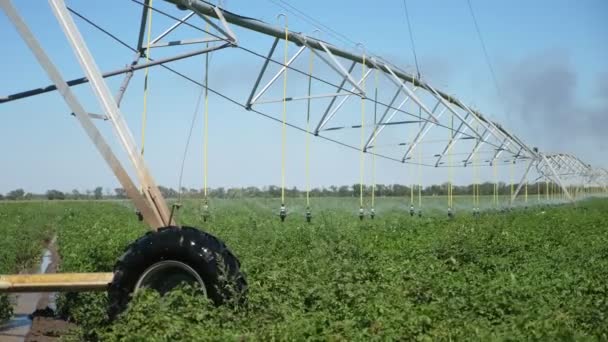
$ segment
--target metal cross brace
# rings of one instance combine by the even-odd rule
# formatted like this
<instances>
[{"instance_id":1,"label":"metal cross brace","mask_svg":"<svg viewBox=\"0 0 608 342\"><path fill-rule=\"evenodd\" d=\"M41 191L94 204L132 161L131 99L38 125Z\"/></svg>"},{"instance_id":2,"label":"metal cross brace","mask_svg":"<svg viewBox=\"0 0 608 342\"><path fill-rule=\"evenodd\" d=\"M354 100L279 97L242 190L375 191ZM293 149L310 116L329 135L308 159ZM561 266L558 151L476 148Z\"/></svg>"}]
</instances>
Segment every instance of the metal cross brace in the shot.
<instances>
[{"instance_id":1,"label":"metal cross brace","mask_svg":"<svg viewBox=\"0 0 608 342\"><path fill-rule=\"evenodd\" d=\"M114 99L82 37L67 9L63 0L48 0L59 23L72 47L75 54L93 89L94 93L109 119L119 140L122 144L133 165L143 190L143 195L154 213L154 217L147 218L147 222L157 221L153 229L171 225L170 212L166 203L151 175L142 157L138 152L132 135Z\"/></svg>"},{"instance_id":2,"label":"metal cross brace","mask_svg":"<svg viewBox=\"0 0 608 342\"><path fill-rule=\"evenodd\" d=\"M59 90L67 104L74 113L79 122L102 156L108 164L129 196L133 201L135 205L142 213L147 224L154 228L158 228L166 225L170 222L165 222L160 212L150 202L147 197L141 194L132 180L110 147L92 121L77 98L63 78L27 25L18 13L9 0L0 0L0 5L36 58L38 62ZM51 4L58 18L64 18L69 15L63 2L56 3L57 0L51 0ZM61 24L67 19L60 19ZM119 126L116 130L120 130Z\"/></svg>"}]
</instances>

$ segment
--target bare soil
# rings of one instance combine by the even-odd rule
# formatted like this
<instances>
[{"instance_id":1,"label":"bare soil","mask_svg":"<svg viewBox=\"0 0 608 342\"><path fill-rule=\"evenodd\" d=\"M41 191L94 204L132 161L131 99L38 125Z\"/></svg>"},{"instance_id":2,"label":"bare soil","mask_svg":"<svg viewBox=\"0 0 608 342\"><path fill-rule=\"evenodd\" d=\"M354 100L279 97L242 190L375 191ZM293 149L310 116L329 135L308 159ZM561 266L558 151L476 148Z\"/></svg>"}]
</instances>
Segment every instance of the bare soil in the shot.
<instances>
[{"instance_id":1,"label":"bare soil","mask_svg":"<svg viewBox=\"0 0 608 342\"><path fill-rule=\"evenodd\" d=\"M41 342L58 341L60 337L76 327L77 325L55 317L55 313L51 307L55 307L52 302L55 294L48 294L44 293L40 298L36 306L36 310L31 314L32 324L28 333L25 338L25 341L37 341ZM60 258L55 243L50 243L47 247L51 253L51 262L44 273L56 273L60 262Z\"/></svg>"}]
</instances>

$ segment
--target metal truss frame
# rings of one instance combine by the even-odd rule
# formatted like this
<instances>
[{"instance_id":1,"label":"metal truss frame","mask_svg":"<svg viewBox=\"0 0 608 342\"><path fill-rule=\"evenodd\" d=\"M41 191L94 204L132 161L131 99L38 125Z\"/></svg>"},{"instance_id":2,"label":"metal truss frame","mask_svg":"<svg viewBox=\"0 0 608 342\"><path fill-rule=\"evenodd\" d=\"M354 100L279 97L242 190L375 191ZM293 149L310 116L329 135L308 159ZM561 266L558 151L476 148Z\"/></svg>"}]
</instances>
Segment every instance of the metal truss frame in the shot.
<instances>
[{"instance_id":1,"label":"metal truss frame","mask_svg":"<svg viewBox=\"0 0 608 342\"><path fill-rule=\"evenodd\" d=\"M216 24L202 14L203 19L226 36L208 39L188 40L180 40L159 44L162 40L194 14L190 13L162 33L150 43L153 48L224 41L224 44L153 61L138 65L140 59L145 56L145 50L142 46L149 4L149 0L144 3L135 57L128 67L102 74L77 27L64 0L48 0L52 11L72 48L76 58L86 76L75 80L65 81L60 72L38 41L10 0L0 0L0 6L48 76L52 80L53 85L11 95L0 99L0 103L7 102L52 91L58 90L84 130L117 178L136 207L142 215L143 219L153 230L175 224L171 211L150 172L143 157L139 152L132 134L119 108L120 103L133 75L134 71L206 53L237 44L236 38L219 9L215 8L214 12L221 25ZM92 119L101 119L112 125L116 138L126 153L137 178L139 185L133 180L105 138L94 124ZM70 87L82 83L90 83L93 92L105 114L94 114L87 112L82 104ZM111 95L110 90L104 78L125 73L125 77L115 97Z\"/></svg>"},{"instance_id":2,"label":"metal truss frame","mask_svg":"<svg viewBox=\"0 0 608 342\"><path fill-rule=\"evenodd\" d=\"M169 210L136 148L131 134L125 124L119 107L135 71L230 47L240 47L232 25L271 37L273 41L267 53L257 56L264 59L243 106L250 111L265 104L289 101L308 101L307 121L311 116L310 102L323 99L328 102L313 124L314 129L308 133L319 135L323 132L346 128L362 128L361 123L339 127L328 127L328 123L334 119L352 96L373 102L376 108L384 106L378 121L374 120L372 133L365 136L362 152L369 152L377 147L378 139L384 135L386 126L420 123L413 140L395 145L405 147L405 151L400 151L398 161L412 163L412 154L419 145L433 141L427 135L431 129L447 129L452 133L438 153L431 154L435 168L446 163L442 161L459 142L474 139L475 143L470 148L464 145L466 158L449 167L473 165L474 155L482 153L492 153L492 157L479 165L494 165L504 153L509 162L529 160L522 182L534 165L539 174L557 182L570 198L562 178L583 177L600 181L606 178L605 173L592 168L573 156L562 154L544 154L529 146L507 129L476 110L471 109L460 100L436 88L420 77L409 74L377 56L366 56L364 51L354 52L304 34L277 27L227 11L201 0L165 0L189 12L150 42L153 49L214 43L208 47L157 60L146 58L146 49L143 45L150 0L144 0L136 46L130 63L127 67L104 73L99 71L65 5L62 0L49 0L61 26L73 48L86 76L65 82L39 45L32 43L30 47L53 80L54 85L0 97L0 103L7 102L59 89L74 114L97 145L106 143L97 132L90 129L92 119L100 119L111 123L133 166L140 185L146 190L142 193L129 193L139 210L145 213L146 223L156 227L171 223ZM264 96L281 76L292 69L306 76L309 82L307 95L264 99ZM182 25L194 26L187 22L196 15L216 31L204 37L165 41L166 37ZM100 114L86 113L69 88L89 81L105 113ZM301 71L294 67L296 60L307 50L332 70L334 78L339 77L335 83L326 81L327 74L321 75ZM125 188L134 188L135 182L125 178L113 152L97 146ZM285 40L298 47L285 64L273 59L278 43ZM371 97L362 85L373 71L378 72L388 84L376 89L375 97ZM125 74L116 96L110 97L104 78ZM313 94L310 86L313 79L335 87L334 92ZM23 24L17 27L26 42L36 41ZM418 116L403 109L406 104L412 102L417 106ZM279 65L279 70L269 76L268 69L270 63ZM378 92L388 95L388 104L378 100ZM395 120L398 114L412 116L412 120ZM4 8L11 8L10 0L0 0ZM356 77L354 71L358 65L364 71ZM516 198L521 186L521 181L512 199ZM454 126L442 123L442 119L455 124ZM485 146L491 150L480 150ZM262 85L266 77L270 78Z\"/></svg>"}]
</instances>

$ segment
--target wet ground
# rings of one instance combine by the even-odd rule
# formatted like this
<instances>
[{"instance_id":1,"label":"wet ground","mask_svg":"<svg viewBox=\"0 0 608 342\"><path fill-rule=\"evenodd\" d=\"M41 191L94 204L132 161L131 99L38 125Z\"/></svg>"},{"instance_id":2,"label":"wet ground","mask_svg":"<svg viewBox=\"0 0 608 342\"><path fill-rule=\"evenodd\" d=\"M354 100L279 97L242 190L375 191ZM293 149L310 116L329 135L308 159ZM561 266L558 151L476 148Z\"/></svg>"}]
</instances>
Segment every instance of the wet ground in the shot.
<instances>
[{"instance_id":1,"label":"wet ground","mask_svg":"<svg viewBox=\"0 0 608 342\"><path fill-rule=\"evenodd\" d=\"M5 342L42 341L58 341L60 335L64 334L69 330L75 327L74 324L58 319L54 317L55 303L54 304L55 293L24 293L15 295L11 298L14 304L14 315L12 319L4 323L0 324L0 341ZM30 270L34 273L55 273L57 270L59 259L55 244L55 238L48 245L44 252L40 265L36 269Z\"/></svg>"}]
</instances>

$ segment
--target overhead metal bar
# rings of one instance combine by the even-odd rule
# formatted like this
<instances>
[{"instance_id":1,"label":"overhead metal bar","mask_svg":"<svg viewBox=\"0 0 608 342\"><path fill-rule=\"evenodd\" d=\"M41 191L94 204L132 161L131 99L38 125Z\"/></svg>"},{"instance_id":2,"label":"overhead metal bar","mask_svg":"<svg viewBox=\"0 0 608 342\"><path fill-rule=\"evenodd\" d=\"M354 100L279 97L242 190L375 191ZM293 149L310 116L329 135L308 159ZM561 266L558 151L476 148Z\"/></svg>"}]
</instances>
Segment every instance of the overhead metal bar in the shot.
<instances>
[{"instance_id":1,"label":"overhead metal bar","mask_svg":"<svg viewBox=\"0 0 608 342\"><path fill-rule=\"evenodd\" d=\"M222 39L212 38L198 38L196 39L189 39L177 40L165 42L160 42L155 44L151 44L150 47L151 48L172 47L176 46L191 45L196 44L209 43L221 41L226 41Z\"/></svg>"},{"instance_id":2,"label":"overhead metal bar","mask_svg":"<svg viewBox=\"0 0 608 342\"><path fill-rule=\"evenodd\" d=\"M376 63L369 58L364 58L363 54L357 53L328 44L327 42L292 31L287 33L287 40L299 45L305 40L306 45L315 50L321 50L325 51L324 46L333 56L343 58L361 64L365 63L367 67L389 72L387 63ZM285 39L285 32L283 28L273 26L261 21L236 14L222 9L218 9L228 23L281 39ZM181 9L186 8L195 12L213 17L217 17L215 7L205 1L195 0L164 0L176 5ZM431 91L431 89L428 84L418 79L413 75L406 73L393 66L390 66L394 73L402 80ZM445 100L459 107L459 102L447 94L437 90L436 92Z\"/></svg>"},{"instance_id":3,"label":"overhead metal bar","mask_svg":"<svg viewBox=\"0 0 608 342\"><path fill-rule=\"evenodd\" d=\"M400 125L418 123L424 122L425 121L415 120L408 120L410 121L405 120L407 121L402 121L390 122L379 124L380 127L395 125ZM349 128L361 128L362 126L361 124L357 124L355 125L341 126L325 128L321 131L331 131L344 129ZM372 124L374 123L369 123L364 125L366 127L374 125Z\"/></svg>"},{"instance_id":4,"label":"overhead metal bar","mask_svg":"<svg viewBox=\"0 0 608 342\"><path fill-rule=\"evenodd\" d=\"M284 101L288 102L293 101L297 101L315 99L333 97L347 96L351 94L345 93L327 93L325 94L319 94L308 96L304 96L288 97L275 99L263 100L259 100L254 103L257 104L263 104L276 103L280 103Z\"/></svg>"},{"instance_id":5,"label":"overhead metal bar","mask_svg":"<svg viewBox=\"0 0 608 342\"><path fill-rule=\"evenodd\" d=\"M150 67L168 63L214 51L231 46L227 43L216 47L211 47L185 53L175 56L151 61L148 63L132 65L112 71L101 74L102 78L106 78ZM40 88L39 88L17 93L0 98L0 104L17 100L57 90L57 86L55 84ZM87 76L67 81L66 84L70 87L90 82Z\"/></svg>"}]
</instances>

